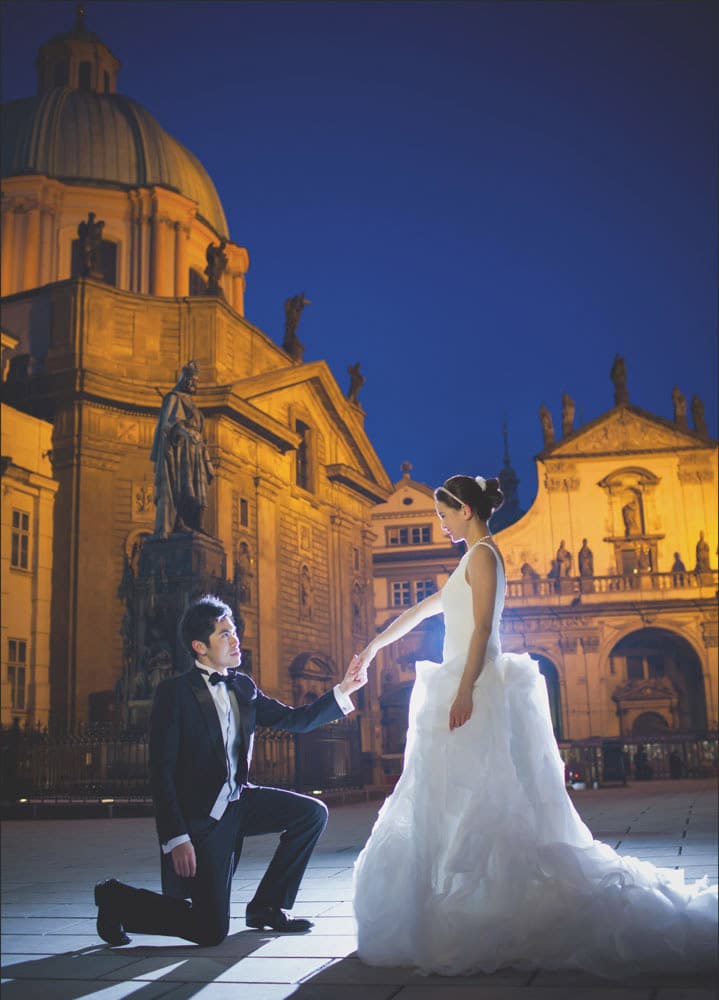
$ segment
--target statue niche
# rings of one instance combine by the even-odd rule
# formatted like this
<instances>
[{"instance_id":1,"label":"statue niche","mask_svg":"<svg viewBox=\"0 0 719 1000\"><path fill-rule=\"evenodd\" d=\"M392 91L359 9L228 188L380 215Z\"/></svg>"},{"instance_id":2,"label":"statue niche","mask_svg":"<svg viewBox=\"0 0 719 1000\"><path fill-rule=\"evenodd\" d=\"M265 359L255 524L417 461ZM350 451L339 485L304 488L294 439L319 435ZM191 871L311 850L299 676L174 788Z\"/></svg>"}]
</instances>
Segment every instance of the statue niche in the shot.
<instances>
[{"instance_id":1,"label":"statue niche","mask_svg":"<svg viewBox=\"0 0 719 1000\"><path fill-rule=\"evenodd\" d=\"M665 535L652 530L652 522L656 521L653 504L653 493L660 479L645 468L634 467L619 469L597 484L606 490L609 507L609 521L613 526L613 533L603 540L614 545L617 576L624 578L624 587L635 589L652 586L651 575L658 571L658 543Z\"/></svg>"}]
</instances>

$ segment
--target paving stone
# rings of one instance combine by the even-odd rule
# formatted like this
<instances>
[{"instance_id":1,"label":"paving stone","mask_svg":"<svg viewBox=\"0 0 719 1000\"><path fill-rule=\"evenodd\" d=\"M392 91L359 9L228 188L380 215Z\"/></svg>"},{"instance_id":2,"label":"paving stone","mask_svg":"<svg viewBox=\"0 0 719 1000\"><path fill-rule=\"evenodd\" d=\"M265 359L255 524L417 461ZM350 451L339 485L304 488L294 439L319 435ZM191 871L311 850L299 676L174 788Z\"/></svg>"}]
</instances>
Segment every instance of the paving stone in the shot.
<instances>
[{"instance_id":1,"label":"paving stone","mask_svg":"<svg viewBox=\"0 0 719 1000\"><path fill-rule=\"evenodd\" d=\"M278 936L273 940L263 945L254 953L256 958L283 957L314 957L343 958L355 952L357 947L356 935L338 936L312 934L306 935L292 935Z\"/></svg>"},{"instance_id":2,"label":"paving stone","mask_svg":"<svg viewBox=\"0 0 719 1000\"><path fill-rule=\"evenodd\" d=\"M134 996L139 1000L158 1000L167 996L173 985L165 983L127 982L106 986L81 980L65 980L61 981L43 980L24 980L10 982L3 985L3 1000L76 1000L82 996L92 1000L121 1000Z\"/></svg>"}]
</instances>

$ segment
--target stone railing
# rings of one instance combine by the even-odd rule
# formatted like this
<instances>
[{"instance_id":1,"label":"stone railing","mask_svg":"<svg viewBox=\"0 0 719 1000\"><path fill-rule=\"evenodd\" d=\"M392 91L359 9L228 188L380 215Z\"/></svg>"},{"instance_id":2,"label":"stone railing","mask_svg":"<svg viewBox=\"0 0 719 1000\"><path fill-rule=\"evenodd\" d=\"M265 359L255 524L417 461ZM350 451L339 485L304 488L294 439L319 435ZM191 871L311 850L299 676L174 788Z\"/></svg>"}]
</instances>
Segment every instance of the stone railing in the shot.
<instances>
[{"instance_id":1,"label":"stone railing","mask_svg":"<svg viewBox=\"0 0 719 1000\"><path fill-rule=\"evenodd\" d=\"M674 597L697 596L697 591L713 592L717 589L718 573L714 570L709 573L697 574L692 572L678 573L636 573L629 575L582 577L568 577L557 580L536 577L507 581L507 600L537 602L548 600L554 603L565 598L573 599L577 596L606 598L624 594L642 592L664 593L672 591Z\"/></svg>"}]
</instances>

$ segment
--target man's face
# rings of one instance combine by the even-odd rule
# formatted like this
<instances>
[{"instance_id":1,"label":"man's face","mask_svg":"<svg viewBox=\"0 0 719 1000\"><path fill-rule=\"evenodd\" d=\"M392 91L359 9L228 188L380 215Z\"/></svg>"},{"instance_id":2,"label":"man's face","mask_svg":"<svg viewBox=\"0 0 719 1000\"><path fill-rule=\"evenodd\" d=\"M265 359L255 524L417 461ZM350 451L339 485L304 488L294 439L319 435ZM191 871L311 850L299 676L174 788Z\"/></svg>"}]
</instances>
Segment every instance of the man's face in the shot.
<instances>
[{"instance_id":1,"label":"man's face","mask_svg":"<svg viewBox=\"0 0 719 1000\"><path fill-rule=\"evenodd\" d=\"M207 644L195 640L192 644L199 662L208 667L221 673L225 673L228 668L236 668L240 666L241 660L241 654L240 643L234 623L231 618L226 616L217 620L212 633Z\"/></svg>"}]
</instances>

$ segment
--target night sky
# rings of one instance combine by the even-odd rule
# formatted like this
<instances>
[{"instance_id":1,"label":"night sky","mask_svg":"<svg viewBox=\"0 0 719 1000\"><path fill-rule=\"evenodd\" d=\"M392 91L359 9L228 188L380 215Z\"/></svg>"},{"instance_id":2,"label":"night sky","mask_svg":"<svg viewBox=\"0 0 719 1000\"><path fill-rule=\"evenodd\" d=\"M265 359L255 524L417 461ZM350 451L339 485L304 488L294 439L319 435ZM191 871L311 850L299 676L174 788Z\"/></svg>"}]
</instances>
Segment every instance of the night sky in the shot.
<instances>
[{"instance_id":1,"label":"night sky","mask_svg":"<svg viewBox=\"0 0 719 1000\"><path fill-rule=\"evenodd\" d=\"M609 369L617 351L626 358L630 401L670 419L672 386L703 397L710 429L717 426L717 139L719 3L453 2L88 2L86 22L123 62L117 89L139 101L204 163L223 201L232 239L250 249L246 317L282 343L285 297L304 290L310 301L298 327L307 361L325 358L343 390L348 386L347 365L359 360L367 380L360 394L368 434L393 481L403 460L412 461L414 478L434 486L455 472L495 474L503 462L502 422L508 422L511 455L525 509L537 491L533 457L543 446L537 411L546 402L559 432L561 394L567 390L577 403L577 427L613 406ZM74 4L4 1L2 8L2 100L35 94L34 55L51 34L72 28Z\"/></svg>"}]
</instances>

